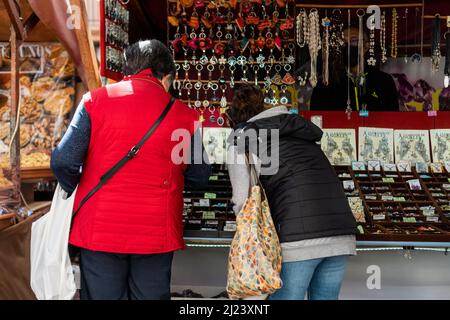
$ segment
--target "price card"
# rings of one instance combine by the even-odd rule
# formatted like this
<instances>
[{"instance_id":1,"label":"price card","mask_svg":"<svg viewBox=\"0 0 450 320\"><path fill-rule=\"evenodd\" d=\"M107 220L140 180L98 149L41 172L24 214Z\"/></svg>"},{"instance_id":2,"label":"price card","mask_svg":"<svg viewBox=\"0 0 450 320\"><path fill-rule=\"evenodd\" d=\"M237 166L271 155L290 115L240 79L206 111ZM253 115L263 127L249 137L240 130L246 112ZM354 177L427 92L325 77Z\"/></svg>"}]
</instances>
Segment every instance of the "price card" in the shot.
<instances>
[{"instance_id":1,"label":"price card","mask_svg":"<svg viewBox=\"0 0 450 320\"><path fill-rule=\"evenodd\" d=\"M385 172L396 172L397 170L397 166L395 165L397 164L387 163L383 165L383 168Z\"/></svg>"},{"instance_id":2,"label":"price card","mask_svg":"<svg viewBox=\"0 0 450 320\"><path fill-rule=\"evenodd\" d=\"M217 197L218 196L214 193L205 193L204 196L205 199L216 199Z\"/></svg>"},{"instance_id":3,"label":"price card","mask_svg":"<svg viewBox=\"0 0 450 320\"><path fill-rule=\"evenodd\" d=\"M421 210L423 215L428 216L434 216L435 214L435 208L431 206L427 207L421 207L420 210Z\"/></svg>"},{"instance_id":4,"label":"price card","mask_svg":"<svg viewBox=\"0 0 450 320\"><path fill-rule=\"evenodd\" d=\"M415 218L413 217L403 217L403 222L408 223L415 223L417 222Z\"/></svg>"},{"instance_id":5,"label":"price card","mask_svg":"<svg viewBox=\"0 0 450 320\"><path fill-rule=\"evenodd\" d=\"M407 200L403 197L395 197L394 196L393 201L398 202L404 202Z\"/></svg>"},{"instance_id":6,"label":"price card","mask_svg":"<svg viewBox=\"0 0 450 320\"><path fill-rule=\"evenodd\" d=\"M382 197L382 201L394 201L394 197L392 196L387 195L383 195Z\"/></svg>"},{"instance_id":7,"label":"price card","mask_svg":"<svg viewBox=\"0 0 450 320\"><path fill-rule=\"evenodd\" d=\"M372 215L373 220L377 220L377 221L381 220L385 220L385 214L373 214L373 217Z\"/></svg>"},{"instance_id":8,"label":"price card","mask_svg":"<svg viewBox=\"0 0 450 320\"><path fill-rule=\"evenodd\" d=\"M438 223L439 221L439 216L427 216L426 219L427 222L433 222Z\"/></svg>"},{"instance_id":9,"label":"price card","mask_svg":"<svg viewBox=\"0 0 450 320\"><path fill-rule=\"evenodd\" d=\"M214 219L216 218L215 213L214 211L203 211L202 219L207 220Z\"/></svg>"},{"instance_id":10,"label":"price card","mask_svg":"<svg viewBox=\"0 0 450 320\"><path fill-rule=\"evenodd\" d=\"M184 198L184 202L187 203L191 203L192 201L192 199L188 198Z\"/></svg>"},{"instance_id":11,"label":"price card","mask_svg":"<svg viewBox=\"0 0 450 320\"><path fill-rule=\"evenodd\" d=\"M343 181L343 185L345 190L350 191L354 190L355 188L355 186L354 181L350 180L346 180L348 181Z\"/></svg>"},{"instance_id":12,"label":"price card","mask_svg":"<svg viewBox=\"0 0 450 320\"><path fill-rule=\"evenodd\" d=\"M443 173L443 167L441 163L431 163L431 171L434 173Z\"/></svg>"},{"instance_id":13,"label":"price card","mask_svg":"<svg viewBox=\"0 0 450 320\"><path fill-rule=\"evenodd\" d=\"M429 168L427 163L416 163L416 171L419 173L427 173L429 172Z\"/></svg>"},{"instance_id":14,"label":"price card","mask_svg":"<svg viewBox=\"0 0 450 320\"><path fill-rule=\"evenodd\" d=\"M407 181L411 190L415 191L422 190L421 183L420 185L420 180L416 179L412 179L414 180L409 180Z\"/></svg>"},{"instance_id":15,"label":"price card","mask_svg":"<svg viewBox=\"0 0 450 320\"><path fill-rule=\"evenodd\" d=\"M377 160L369 160L368 163L368 167L369 171L381 171L381 162Z\"/></svg>"},{"instance_id":16,"label":"price card","mask_svg":"<svg viewBox=\"0 0 450 320\"><path fill-rule=\"evenodd\" d=\"M377 196L373 195L366 195L365 198L367 200L377 200Z\"/></svg>"},{"instance_id":17,"label":"price card","mask_svg":"<svg viewBox=\"0 0 450 320\"><path fill-rule=\"evenodd\" d=\"M360 234L364 234L364 230L362 226L360 225L359 224L357 228Z\"/></svg>"},{"instance_id":18,"label":"price card","mask_svg":"<svg viewBox=\"0 0 450 320\"><path fill-rule=\"evenodd\" d=\"M232 232L236 231L236 223L234 222L227 221L225 226L224 227L224 231Z\"/></svg>"},{"instance_id":19,"label":"price card","mask_svg":"<svg viewBox=\"0 0 450 320\"><path fill-rule=\"evenodd\" d=\"M218 180L218 176L217 175L215 176L210 176L209 179L211 181L217 181Z\"/></svg>"},{"instance_id":20,"label":"price card","mask_svg":"<svg viewBox=\"0 0 450 320\"><path fill-rule=\"evenodd\" d=\"M383 183L393 183L396 181L392 178L384 178L382 179Z\"/></svg>"},{"instance_id":21,"label":"price card","mask_svg":"<svg viewBox=\"0 0 450 320\"><path fill-rule=\"evenodd\" d=\"M352 169L355 171L364 171L366 170L366 166L364 162L360 161L353 161L352 164Z\"/></svg>"},{"instance_id":22,"label":"price card","mask_svg":"<svg viewBox=\"0 0 450 320\"><path fill-rule=\"evenodd\" d=\"M208 199L200 199L199 201L199 205L203 207L209 207L210 205L210 200Z\"/></svg>"}]
</instances>

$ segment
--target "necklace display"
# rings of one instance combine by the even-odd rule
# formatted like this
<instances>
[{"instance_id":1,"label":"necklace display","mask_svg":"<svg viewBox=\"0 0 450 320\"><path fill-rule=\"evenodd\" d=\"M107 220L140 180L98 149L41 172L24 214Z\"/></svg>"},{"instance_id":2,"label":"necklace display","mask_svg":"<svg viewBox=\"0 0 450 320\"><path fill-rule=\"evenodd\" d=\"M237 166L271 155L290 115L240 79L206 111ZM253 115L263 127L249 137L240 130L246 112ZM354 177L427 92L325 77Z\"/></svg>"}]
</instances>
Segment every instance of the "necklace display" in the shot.
<instances>
[{"instance_id":1,"label":"necklace display","mask_svg":"<svg viewBox=\"0 0 450 320\"><path fill-rule=\"evenodd\" d=\"M421 19L419 15L420 9L418 8L416 8L415 13L415 26L414 30L415 36L415 42L414 44L415 48L419 47L418 36L417 38L418 30L418 26L421 25ZM422 56L421 54L416 52L411 57L411 61L414 63L418 63L422 61Z\"/></svg>"},{"instance_id":2,"label":"necklace display","mask_svg":"<svg viewBox=\"0 0 450 320\"><path fill-rule=\"evenodd\" d=\"M296 18L296 37L297 45L302 48L307 44L308 32L308 17L306 12L303 8Z\"/></svg>"},{"instance_id":3,"label":"necklace display","mask_svg":"<svg viewBox=\"0 0 450 320\"><path fill-rule=\"evenodd\" d=\"M365 72L364 44L364 35L363 22L363 18L365 14L365 10L359 9L357 13L359 24L358 29L359 27L358 40L358 59L357 78L357 82L359 86L363 86L365 82L365 76L364 72Z\"/></svg>"},{"instance_id":4,"label":"necklace display","mask_svg":"<svg viewBox=\"0 0 450 320\"><path fill-rule=\"evenodd\" d=\"M343 52L345 43L344 36L344 23L342 19L342 13L340 9L335 9L332 14L331 25L330 49L331 60L335 63L343 63Z\"/></svg>"},{"instance_id":5,"label":"necklace display","mask_svg":"<svg viewBox=\"0 0 450 320\"><path fill-rule=\"evenodd\" d=\"M444 34L444 38L446 42L446 56L445 63L444 76L445 74L444 81L444 87L447 88L449 87L450 69L450 29Z\"/></svg>"},{"instance_id":6,"label":"necklace display","mask_svg":"<svg viewBox=\"0 0 450 320\"><path fill-rule=\"evenodd\" d=\"M347 90L348 88L347 97L347 104L346 111L347 117L350 121L352 113L350 90L351 74L350 68L351 62L351 52L350 50L351 34L350 30L351 26L351 11L349 8L348 13L348 37L347 42L348 40L347 51L347 64L348 68L347 73L348 73L347 80Z\"/></svg>"},{"instance_id":7,"label":"necklace display","mask_svg":"<svg viewBox=\"0 0 450 320\"><path fill-rule=\"evenodd\" d=\"M324 34L322 44L322 58L323 72L322 76L323 80L323 84L327 86L329 83L329 65L330 43L330 29L331 21L326 14L326 18L322 19L322 24L324 32Z\"/></svg>"},{"instance_id":8,"label":"necklace display","mask_svg":"<svg viewBox=\"0 0 450 320\"><path fill-rule=\"evenodd\" d=\"M391 52L391 57L393 58L397 58L398 52L398 42L397 44L398 38L398 16L396 8L393 8L392 13L392 23Z\"/></svg>"},{"instance_id":9,"label":"necklace display","mask_svg":"<svg viewBox=\"0 0 450 320\"><path fill-rule=\"evenodd\" d=\"M408 31L408 8L406 8L405 11L405 17L404 15L405 23L405 55L404 59L405 63L408 63L408 57L409 59L408 50L408 39L409 35Z\"/></svg>"},{"instance_id":10,"label":"necklace display","mask_svg":"<svg viewBox=\"0 0 450 320\"><path fill-rule=\"evenodd\" d=\"M367 60L368 65L371 66L376 66L377 61L375 58L375 31L376 23L374 18L370 18L369 31L370 29L369 49L369 57Z\"/></svg>"},{"instance_id":11,"label":"necklace display","mask_svg":"<svg viewBox=\"0 0 450 320\"><path fill-rule=\"evenodd\" d=\"M319 20L319 15L317 9L312 9L309 15L309 35L308 44L311 61L311 73L309 81L312 87L315 88L318 83L317 68L318 54L321 47L320 25Z\"/></svg>"},{"instance_id":12,"label":"necklace display","mask_svg":"<svg viewBox=\"0 0 450 320\"><path fill-rule=\"evenodd\" d=\"M383 64L387 62L387 57L386 38L386 13L387 12L383 11L381 18L380 40L381 56L381 61Z\"/></svg>"},{"instance_id":13,"label":"necklace display","mask_svg":"<svg viewBox=\"0 0 450 320\"><path fill-rule=\"evenodd\" d=\"M432 51L432 55L431 59L432 63L432 72L438 72L440 67L441 53L440 43L441 39L441 28L440 23L441 23L439 14L438 16L437 14L433 21L432 30L432 45L431 43Z\"/></svg>"}]
</instances>

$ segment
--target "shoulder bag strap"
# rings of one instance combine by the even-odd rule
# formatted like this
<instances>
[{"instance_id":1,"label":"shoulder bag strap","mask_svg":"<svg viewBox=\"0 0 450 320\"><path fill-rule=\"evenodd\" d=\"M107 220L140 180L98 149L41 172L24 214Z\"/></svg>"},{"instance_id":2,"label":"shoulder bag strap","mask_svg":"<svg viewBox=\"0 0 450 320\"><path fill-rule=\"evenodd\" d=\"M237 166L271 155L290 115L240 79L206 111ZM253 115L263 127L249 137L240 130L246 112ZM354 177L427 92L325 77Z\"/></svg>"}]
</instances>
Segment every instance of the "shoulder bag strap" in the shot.
<instances>
[{"instance_id":1,"label":"shoulder bag strap","mask_svg":"<svg viewBox=\"0 0 450 320\"><path fill-rule=\"evenodd\" d=\"M89 192L81 202L77 210L72 214L72 220L86 202L104 185L129 161L134 158L144 144L156 130L167 115L176 100L172 96L170 101L162 113L157 120L153 125L147 132L143 138L133 147L131 149L123 158L108 171L100 178L100 182Z\"/></svg>"}]
</instances>

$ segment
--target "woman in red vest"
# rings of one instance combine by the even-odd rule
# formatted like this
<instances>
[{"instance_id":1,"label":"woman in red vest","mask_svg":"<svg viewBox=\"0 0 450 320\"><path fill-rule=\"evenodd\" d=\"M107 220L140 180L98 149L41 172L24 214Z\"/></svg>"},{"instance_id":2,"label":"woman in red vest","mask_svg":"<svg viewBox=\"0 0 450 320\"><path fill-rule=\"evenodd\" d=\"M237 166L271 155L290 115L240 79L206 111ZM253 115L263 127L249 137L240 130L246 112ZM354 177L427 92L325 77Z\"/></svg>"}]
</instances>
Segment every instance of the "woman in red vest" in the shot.
<instances>
[{"instance_id":1,"label":"woman in red vest","mask_svg":"<svg viewBox=\"0 0 450 320\"><path fill-rule=\"evenodd\" d=\"M201 162L197 165L179 164L172 160L173 149L181 143L171 138L176 129L186 133L190 139L194 136L194 124L199 114L179 101L175 101L164 119L132 160L128 162L82 206L75 219L70 236L70 244L82 249L80 259L82 280L81 299L169 299L171 267L173 252L184 248L182 216L183 204L183 191L185 183L193 187L204 187L208 180L210 171L209 165ZM175 73L175 66L171 53L164 44L157 40L139 41L125 52L125 77L123 81L98 89L84 96L65 136L53 153L51 166L62 188L70 195L78 186L74 208L78 208L85 197L99 182L101 177L129 152L159 118L168 105L171 98L169 92Z\"/></svg>"}]
</instances>

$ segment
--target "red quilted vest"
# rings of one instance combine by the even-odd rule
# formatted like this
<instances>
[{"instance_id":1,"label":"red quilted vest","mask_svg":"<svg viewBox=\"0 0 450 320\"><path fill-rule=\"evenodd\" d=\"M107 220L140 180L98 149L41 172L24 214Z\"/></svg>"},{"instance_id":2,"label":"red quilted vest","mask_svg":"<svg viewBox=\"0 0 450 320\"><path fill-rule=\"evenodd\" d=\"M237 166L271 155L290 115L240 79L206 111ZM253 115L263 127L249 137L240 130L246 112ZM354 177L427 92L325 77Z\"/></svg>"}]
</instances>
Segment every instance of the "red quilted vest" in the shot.
<instances>
[{"instance_id":1,"label":"red quilted vest","mask_svg":"<svg viewBox=\"0 0 450 320\"><path fill-rule=\"evenodd\" d=\"M185 164L176 165L171 160L172 149L181 142L171 140L172 132L177 129L186 129L191 137L194 131L194 123L198 118L198 113L177 100L162 123L142 148L135 158L130 161L90 199L86 203L75 218L70 237L70 243L76 246L95 251L131 254L150 254L171 252L184 248L182 219ZM117 83L99 89L84 97L85 107L91 119L91 135L87 157L83 166L83 172L76 196L74 208L78 208L81 201L86 195L99 181L100 177L125 155L144 135L157 119L170 100L170 96L156 78L148 77L148 70Z\"/></svg>"}]
</instances>

